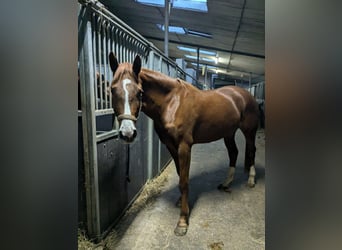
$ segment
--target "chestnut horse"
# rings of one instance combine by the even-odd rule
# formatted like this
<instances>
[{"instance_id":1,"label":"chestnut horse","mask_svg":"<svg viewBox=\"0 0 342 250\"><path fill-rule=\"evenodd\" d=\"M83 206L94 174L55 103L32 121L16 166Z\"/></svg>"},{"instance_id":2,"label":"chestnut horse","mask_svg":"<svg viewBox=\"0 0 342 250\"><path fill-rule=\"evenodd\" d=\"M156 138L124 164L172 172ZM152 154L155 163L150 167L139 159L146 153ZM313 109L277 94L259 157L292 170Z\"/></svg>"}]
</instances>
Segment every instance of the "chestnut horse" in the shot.
<instances>
[{"instance_id":1,"label":"chestnut horse","mask_svg":"<svg viewBox=\"0 0 342 250\"><path fill-rule=\"evenodd\" d=\"M113 72L113 79L111 87L114 110L119 122L119 137L127 142L132 142L137 134L135 124L140 110L154 121L154 127L162 143L166 145L175 163L177 172L179 176L179 187L181 195L179 200L181 209L179 221L174 231L176 235L182 236L187 233L189 215L188 194L189 171L192 145L196 143L204 143L213 141L223 138L228 151L230 161L227 178L218 188L227 191L233 180L238 152L234 137L236 131L239 127L246 138L245 171L249 173L248 186L253 188L255 184L255 169L254 165L255 151L255 140L258 123L258 104L250 94L244 89L234 86L223 87L215 90L202 91L180 79L174 79L158 72L152 71L141 67L141 59L137 55L133 64L125 63L119 64L112 51L109 55L110 66Z\"/></svg>"}]
</instances>

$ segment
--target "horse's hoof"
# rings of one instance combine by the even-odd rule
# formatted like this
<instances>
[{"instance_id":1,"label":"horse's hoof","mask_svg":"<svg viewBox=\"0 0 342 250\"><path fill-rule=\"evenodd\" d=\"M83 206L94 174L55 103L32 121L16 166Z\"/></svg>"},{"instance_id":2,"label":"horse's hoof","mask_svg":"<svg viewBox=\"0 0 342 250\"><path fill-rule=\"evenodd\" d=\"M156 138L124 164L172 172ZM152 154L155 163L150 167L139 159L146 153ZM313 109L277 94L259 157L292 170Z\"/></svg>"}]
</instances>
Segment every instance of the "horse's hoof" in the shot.
<instances>
[{"instance_id":1,"label":"horse's hoof","mask_svg":"<svg viewBox=\"0 0 342 250\"><path fill-rule=\"evenodd\" d=\"M254 188L255 187L255 183L248 182L247 185L249 188Z\"/></svg>"},{"instance_id":2,"label":"horse's hoof","mask_svg":"<svg viewBox=\"0 0 342 250\"><path fill-rule=\"evenodd\" d=\"M187 230L188 226L181 226L177 225L174 231L175 235L178 236L184 236L187 232Z\"/></svg>"},{"instance_id":3,"label":"horse's hoof","mask_svg":"<svg viewBox=\"0 0 342 250\"><path fill-rule=\"evenodd\" d=\"M222 184L220 184L219 186L218 184L218 188L217 186L218 190L231 193L230 185L226 186L225 186Z\"/></svg>"}]
</instances>

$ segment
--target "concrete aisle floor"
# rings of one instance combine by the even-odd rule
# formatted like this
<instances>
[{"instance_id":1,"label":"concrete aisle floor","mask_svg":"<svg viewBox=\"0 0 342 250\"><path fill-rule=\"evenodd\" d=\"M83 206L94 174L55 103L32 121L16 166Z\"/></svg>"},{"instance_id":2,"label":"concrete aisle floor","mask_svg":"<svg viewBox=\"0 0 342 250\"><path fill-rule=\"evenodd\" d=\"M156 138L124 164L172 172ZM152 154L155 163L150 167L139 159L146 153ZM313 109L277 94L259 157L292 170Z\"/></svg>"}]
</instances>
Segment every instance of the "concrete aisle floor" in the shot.
<instances>
[{"instance_id":1,"label":"concrete aisle floor","mask_svg":"<svg viewBox=\"0 0 342 250\"><path fill-rule=\"evenodd\" d=\"M180 209L174 205L179 196L178 179L173 162L171 162L166 171L168 179L159 196L151 205L135 214L134 218L126 219L122 223L129 221L129 225L117 227L125 228L116 244L105 244L112 249L195 249L265 249L265 243L265 148L265 138L263 130L259 130L257 134L256 171L257 175L255 188L251 189L245 186L248 176L243 172L244 152L245 142L242 134L239 130L236 135L236 141L239 151L237 166L231 193L217 191L217 185L221 183L226 176L228 165L228 155L223 140L206 144L193 145L190 173L189 197L190 211L190 224L187 234L182 237L175 236L173 231L178 220Z\"/></svg>"}]
</instances>

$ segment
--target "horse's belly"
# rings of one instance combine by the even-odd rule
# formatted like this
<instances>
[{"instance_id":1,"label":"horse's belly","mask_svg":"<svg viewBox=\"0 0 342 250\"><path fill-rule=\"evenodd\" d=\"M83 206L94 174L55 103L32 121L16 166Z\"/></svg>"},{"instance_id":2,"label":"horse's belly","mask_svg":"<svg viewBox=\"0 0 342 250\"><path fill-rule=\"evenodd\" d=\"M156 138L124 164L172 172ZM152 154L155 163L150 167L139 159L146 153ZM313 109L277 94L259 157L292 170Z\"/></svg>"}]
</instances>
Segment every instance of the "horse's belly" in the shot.
<instances>
[{"instance_id":1,"label":"horse's belly","mask_svg":"<svg viewBox=\"0 0 342 250\"><path fill-rule=\"evenodd\" d=\"M238 126L236 122L236 124L226 124L228 123L214 124L203 123L196 126L197 127L194 131L193 133L193 137L194 143L204 143L219 140L219 139L233 135L236 130Z\"/></svg>"}]
</instances>

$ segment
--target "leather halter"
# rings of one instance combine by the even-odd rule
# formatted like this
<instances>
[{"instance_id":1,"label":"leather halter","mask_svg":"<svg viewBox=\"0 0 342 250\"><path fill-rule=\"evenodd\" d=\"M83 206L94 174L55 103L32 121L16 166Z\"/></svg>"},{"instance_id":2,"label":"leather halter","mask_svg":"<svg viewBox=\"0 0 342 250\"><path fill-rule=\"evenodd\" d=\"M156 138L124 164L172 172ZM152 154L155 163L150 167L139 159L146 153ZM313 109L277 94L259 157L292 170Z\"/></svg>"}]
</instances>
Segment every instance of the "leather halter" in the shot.
<instances>
[{"instance_id":1,"label":"leather halter","mask_svg":"<svg viewBox=\"0 0 342 250\"><path fill-rule=\"evenodd\" d=\"M142 92L140 92L139 105L139 112L137 117L133 116L135 115L126 114L122 114L117 116L117 119L119 122L125 119L130 120L136 122L138 119L141 111L142 105Z\"/></svg>"},{"instance_id":2,"label":"leather halter","mask_svg":"<svg viewBox=\"0 0 342 250\"><path fill-rule=\"evenodd\" d=\"M135 123L137 120L137 118L135 116L127 114L122 114L117 116L118 121L121 121L125 119L134 121Z\"/></svg>"}]
</instances>

